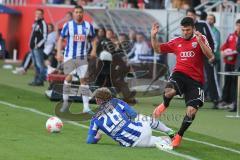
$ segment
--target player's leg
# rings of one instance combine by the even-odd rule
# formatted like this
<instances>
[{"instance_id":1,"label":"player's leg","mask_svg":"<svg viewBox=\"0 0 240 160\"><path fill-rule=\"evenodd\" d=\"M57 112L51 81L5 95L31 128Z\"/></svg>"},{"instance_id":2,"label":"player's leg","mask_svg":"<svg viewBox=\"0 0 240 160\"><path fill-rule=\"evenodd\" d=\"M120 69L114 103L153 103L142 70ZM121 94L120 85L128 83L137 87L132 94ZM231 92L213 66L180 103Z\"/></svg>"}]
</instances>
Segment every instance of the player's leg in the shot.
<instances>
[{"instance_id":1,"label":"player's leg","mask_svg":"<svg viewBox=\"0 0 240 160\"><path fill-rule=\"evenodd\" d=\"M144 115L140 114L139 113L135 119L135 121L147 122L148 124L151 128L152 129L160 131L166 133L169 137L173 138L173 137L175 134L175 132L170 128L165 125L165 124L158 120L149 116Z\"/></svg>"},{"instance_id":2,"label":"player's leg","mask_svg":"<svg viewBox=\"0 0 240 160\"><path fill-rule=\"evenodd\" d=\"M176 95L176 91L173 84L170 82L169 81L164 90L163 97L163 103L162 103L157 107L155 109L153 113L153 117L156 118L160 117L161 115L166 109L169 105L172 98Z\"/></svg>"},{"instance_id":3,"label":"player's leg","mask_svg":"<svg viewBox=\"0 0 240 160\"><path fill-rule=\"evenodd\" d=\"M182 93L183 88L184 80L181 73L177 72L174 72L169 79L169 81L166 86L164 90L163 97L163 103L156 107L153 113L153 117L156 118L160 117L161 115L166 109L169 106L170 102L175 95L181 95Z\"/></svg>"},{"instance_id":4,"label":"player's leg","mask_svg":"<svg viewBox=\"0 0 240 160\"><path fill-rule=\"evenodd\" d=\"M79 76L80 80L80 82L81 86L80 84L81 89L86 91L86 93L89 89L89 86L87 80L87 75L88 65L84 64L86 65L80 65L82 66L78 67L77 72ZM89 95L82 94L83 108L83 112L88 112L90 111L89 104Z\"/></svg>"},{"instance_id":5,"label":"player's leg","mask_svg":"<svg viewBox=\"0 0 240 160\"><path fill-rule=\"evenodd\" d=\"M189 127L192 123L198 110L198 108L202 106L204 101L204 92L202 88L201 84L198 83L193 81L189 82L190 81L186 81L187 86L185 92L184 91L185 96L185 100L187 108L186 111L186 115L185 115L180 128L178 132L173 139L172 146L175 147L179 146L181 142L183 136L185 132Z\"/></svg>"},{"instance_id":6,"label":"player's leg","mask_svg":"<svg viewBox=\"0 0 240 160\"><path fill-rule=\"evenodd\" d=\"M72 75L70 74L66 76L64 81L63 88L63 104L61 109L59 110L62 112L66 112L68 108L69 92L70 94L71 87Z\"/></svg>"},{"instance_id":7,"label":"player's leg","mask_svg":"<svg viewBox=\"0 0 240 160\"><path fill-rule=\"evenodd\" d=\"M151 120L150 124L151 128L165 133L171 138L172 138L176 135L175 134L174 130L173 130L165 125L165 124L160 121L155 119L156 118L151 118Z\"/></svg>"}]
</instances>

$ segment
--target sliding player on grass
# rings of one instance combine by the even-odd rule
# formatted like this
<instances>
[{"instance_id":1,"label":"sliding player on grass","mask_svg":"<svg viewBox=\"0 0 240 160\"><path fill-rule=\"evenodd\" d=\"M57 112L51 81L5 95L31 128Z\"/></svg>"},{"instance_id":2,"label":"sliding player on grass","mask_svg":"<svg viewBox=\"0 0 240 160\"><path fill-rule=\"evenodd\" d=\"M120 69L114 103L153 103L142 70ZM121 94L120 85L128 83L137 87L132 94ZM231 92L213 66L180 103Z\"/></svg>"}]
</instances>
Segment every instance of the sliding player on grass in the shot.
<instances>
[{"instance_id":1,"label":"sliding player on grass","mask_svg":"<svg viewBox=\"0 0 240 160\"><path fill-rule=\"evenodd\" d=\"M209 45L206 37L199 32L195 31L193 18L188 17L184 17L181 22L181 26L182 36L174 39L166 43L158 43L156 36L159 30L159 24L154 24L151 31L151 41L155 52L160 53L174 53L176 56L176 65L171 76L170 77L167 85L164 90L163 99L163 103L161 104L154 110L153 115L156 118L160 117L160 116L166 109L168 107L171 100L175 95L180 95L184 94L185 101L187 109L186 110L186 114L184 118L181 126L178 132L172 140L172 146L175 147L179 146L181 142L184 133L192 123L199 108L203 105L204 101L204 93L203 89L204 77L203 69L204 59L204 55L208 58L210 63L214 61L215 58Z\"/></svg>"},{"instance_id":2,"label":"sliding player on grass","mask_svg":"<svg viewBox=\"0 0 240 160\"><path fill-rule=\"evenodd\" d=\"M138 115L128 104L121 100L116 98L112 98L110 90L104 87L96 90L93 94L96 100L96 102L99 106L98 112L92 117L90 126L88 134L87 143L90 144L94 144L98 142L101 138L100 130L102 131L123 146L130 147L159 147L162 149L173 149L170 145L172 143L167 143L160 137L152 136L152 129L160 130L160 131L164 132L170 136L170 137L174 135L174 131L166 126L161 122L149 117L142 115Z\"/></svg>"}]
</instances>

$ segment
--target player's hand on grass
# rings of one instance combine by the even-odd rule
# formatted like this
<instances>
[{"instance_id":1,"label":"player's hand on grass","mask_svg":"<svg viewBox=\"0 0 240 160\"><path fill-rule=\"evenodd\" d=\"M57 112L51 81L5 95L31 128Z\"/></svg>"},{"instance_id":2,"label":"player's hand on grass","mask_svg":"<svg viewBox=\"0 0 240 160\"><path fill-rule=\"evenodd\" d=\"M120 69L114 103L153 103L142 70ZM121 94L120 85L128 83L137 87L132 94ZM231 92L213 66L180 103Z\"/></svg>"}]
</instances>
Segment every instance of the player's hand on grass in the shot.
<instances>
[{"instance_id":1,"label":"player's hand on grass","mask_svg":"<svg viewBox=\"0 0 240 160\"><path fill-rule=\"evenodd\" d=\"M102 138L102 134L99 132L98 131L96 135L97 136L93 137L99 140Z\"/></svg>"},{"instance_id":2,"label":"player's hand on grass","mask_svg":"<svg viewBox=\"0 0 240 160\"><path fill-rule=\"evenodd\" d=\"M159 24L158 23L154 23L152 26L151 33L151 37L155 37L157 34L159 30Z\"/></svg>"}]
</instances>

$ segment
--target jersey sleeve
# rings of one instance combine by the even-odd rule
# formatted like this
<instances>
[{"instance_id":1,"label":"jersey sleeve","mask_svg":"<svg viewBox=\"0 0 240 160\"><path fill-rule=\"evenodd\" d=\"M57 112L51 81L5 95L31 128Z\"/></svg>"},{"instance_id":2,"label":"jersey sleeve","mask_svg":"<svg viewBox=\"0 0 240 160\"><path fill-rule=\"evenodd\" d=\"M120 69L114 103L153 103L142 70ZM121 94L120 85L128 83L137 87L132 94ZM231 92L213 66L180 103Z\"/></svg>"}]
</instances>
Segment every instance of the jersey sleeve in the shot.
<instances>
[{"instance_id":1,"label":"jersey sleeve","mask_svg":"<svg viewBox=\"0 0 240 160\"><path fill-rule=\"evenodd\" d=\"M121 100L118 100L118 104L120 107L127 115L129 117L132 119L135 119L137 116L137 112L130 106L125 102Z\"/></svg>"},{"instance_id":2,"label":"jersey sleeve","mask_svg":"<svg viewBox=\"0 0 240 160\"><path fill-rule=\"evenodd\" d=\"M95 38L96 35L95 32L94 28L92 24L90 24L90 30L89 35L91 38Z\"/></svg>"},{"instance_id":3,"label":"jersey sleeve","mask_svg":"<svg viewBox=\"0 0 240 160\"><path fill-rule=\"evenodd\" d=\"M91 120L89 129L88 134L89 135L91 135L96 136L98 129L98 127L95 122L97 120L95 118Z\"/></svg>"},{"instance_id":4,"label":"jersey sleeve","mask_svg":"<svg viewBox=\"0 0 240 160\"><path fill-rule=\"evenodd\" d=\"M87 141L85 141L89 144L94 144L98 142L100 140L94 137L97 135L98 129L98 128L95 122L95 119L92 119L90 125L90 127L88 133Z\"/></svg>"},{"instance_id":5,"label":"jersey sleeve","mask_svg":"<svg viewBox=\"0 0 240 160\"><path fill-rule=\"evenodd\" d=\"M207 39L206 36L202 35L202 39L205 44L211 49L211 48Z\"/></svg>"},{"instance_id":6,"label":"jersey sleeve","mask_svg":"<svg viewBox=\"0 0 240 160\"><path fill-rule=\"evenodd\" d=\"M61 37L65 38L66 37L69 35L69 30L68 23L65 23L63 26L62 30L61 31Z\"/></svg>"},{"instance_id":7,"label":"jersey sleeve","mask_svg":"<svg viewBox=\"0 0 240 160\"><path fill-rule=\"evenodd\" d=\"M163 43L159 45L160 49L160 52L163 53L174 53L175 49L174 51L175 47L175 40L172 40L166 43Z\"/></svg>"}]
</instances>

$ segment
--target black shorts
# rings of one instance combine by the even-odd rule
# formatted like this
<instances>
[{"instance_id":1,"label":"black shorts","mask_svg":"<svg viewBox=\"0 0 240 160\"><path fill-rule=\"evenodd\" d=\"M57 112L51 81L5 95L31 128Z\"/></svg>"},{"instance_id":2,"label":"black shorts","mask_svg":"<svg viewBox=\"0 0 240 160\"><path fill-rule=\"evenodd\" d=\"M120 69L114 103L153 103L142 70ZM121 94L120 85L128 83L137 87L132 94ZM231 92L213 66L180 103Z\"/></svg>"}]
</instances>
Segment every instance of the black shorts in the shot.
<instances>
[{"instance_id":1,"label":"black shorts","mask_svg":"<svg viewBox=\"0 0 240 160\"><path fill-rule=\"evenodd\" d=\"M191 106L197 109L199 107L203 106L204 100L204 94L203 85L199 82L191 78L183 73L179 72L175 72L170 76L169 81L172 85L173 84L176 91L176 94L182 96L180 95L184 95L186 106Z\"/></svg>"}]
</instances>

